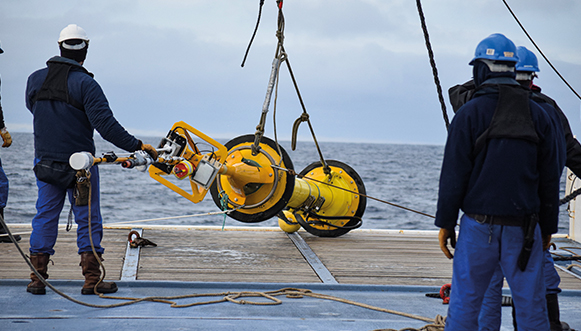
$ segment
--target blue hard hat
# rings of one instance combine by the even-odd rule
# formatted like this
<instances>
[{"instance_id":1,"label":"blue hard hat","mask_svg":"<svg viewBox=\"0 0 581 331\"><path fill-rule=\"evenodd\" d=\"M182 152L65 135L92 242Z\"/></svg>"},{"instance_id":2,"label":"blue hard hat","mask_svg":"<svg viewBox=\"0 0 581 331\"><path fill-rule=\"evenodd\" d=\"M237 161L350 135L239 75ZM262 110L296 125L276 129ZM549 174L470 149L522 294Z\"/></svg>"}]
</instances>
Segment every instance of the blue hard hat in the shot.
<instances>
[{"instance_id":1,"label":"blue hard hat","mask_svg":"<svg viewBox=\"0 0 581 331\"><path fill-rule=\"evenodd\" d=\"M495 33L482 40L476 48L474 57L469 64L473 65L474 61L478 59L486 59L496 61L514 62L515 63L518 61L516 47L513 42L502 34Z\"/></svg>"},{"instance_id":2,"label":"blue hard hat","mask_svg":"<svg viewBox=\"0 0 581 331\"><path fill-rule=\"evenodd\" d=\"M517 55L519 60L516 65L516 71L539 72L538 61L536 55L525 47L520 45L517 49Z\"/></svg>"}]
</instances>

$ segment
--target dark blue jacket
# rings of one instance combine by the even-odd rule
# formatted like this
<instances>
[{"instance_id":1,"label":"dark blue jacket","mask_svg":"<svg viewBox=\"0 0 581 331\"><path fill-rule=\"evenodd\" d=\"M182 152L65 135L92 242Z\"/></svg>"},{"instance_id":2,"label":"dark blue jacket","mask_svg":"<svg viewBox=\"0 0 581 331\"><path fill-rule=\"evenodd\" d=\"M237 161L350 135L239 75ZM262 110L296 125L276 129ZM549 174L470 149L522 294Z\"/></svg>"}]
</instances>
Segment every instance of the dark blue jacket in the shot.
<instances>
[{"instance_id":1,"label":"dark blue jacket","mask_svg":"<svg viewBox=\"0 0 581 331\"><path fill-rule=\"evenodd\" d=\"M581 145L572 132L568 120L563 112L554 100L541 92L541 88L535 85L530 88L533 92L533 99L543 106L543 103L550 105L549 109L554 109L562 126L565 137L566 145L566 165L577 177L581 177Z\"/></svg>"},{"instance_id":2,"label":"dark blue jacket","mask_svg":"<svg viewBox=\"0 0 581 331\"><path fill-rule=\"evenodd\" d=\"M556 233L558 228L559 185L563 161L559 157L557 138L552 120L536 102L529 100L529 105L535 130L540 140L537 144L521 139L496 138L489 140L487 148L475 156L472 155L476 139L488 128L497 105L498 93L485 93L474 97L457 111L449 128L440 180L438 204L435 224L442 228L454 229L460 209L466 213L503 216L521 216L535 213L539 214L539 222L543 235ZM496 83L519 85L513 78L497 78Z\"/></svg>"},{"instance_id":3,"label":"dark blue jacket","mask_svg":"<svg viewBox=\"0 0 581 331\"><path fill-rule=\"evenodd\" d=\"M76 152L87 151L95 154L95 147L93 139L94 130L97 130L102 137L116 146L127 151L134 151L140 148L140 141L126 131L114 117L105 95L100 86L76 61L57 56L50 59L47 63L52 62L68 63L73 65L68 76L68 88L70 97L83 105L85 110L77 109L67 102L56 100L35 100L36 95L42 86L48 73L48 67L37 71L29 76L26 91L26 105L33 115L35 152L35 157L41 159L68 162L70 155Z\"/></svg>"},{"instance_id":4,"label":"dark blue jacket","mask_svg":"<svg viewBox=\"0 0 581 331\"><path fill-rule=\"evenodd\" d=\"M566 145L565 151L566 155L566 161L565 166L569 168L577 177L581 177L581 145L573 134L567 118L563 112L554 100L541 92L541 88L533 84L531 88L533 95L533 100L540 104L553 119L557 123L561 123L563 133ZM472 98L476 88L473 79L461 85L455 85L449 89L449 99L454 111L455 112Z\"/></svg>"}]
</instances>

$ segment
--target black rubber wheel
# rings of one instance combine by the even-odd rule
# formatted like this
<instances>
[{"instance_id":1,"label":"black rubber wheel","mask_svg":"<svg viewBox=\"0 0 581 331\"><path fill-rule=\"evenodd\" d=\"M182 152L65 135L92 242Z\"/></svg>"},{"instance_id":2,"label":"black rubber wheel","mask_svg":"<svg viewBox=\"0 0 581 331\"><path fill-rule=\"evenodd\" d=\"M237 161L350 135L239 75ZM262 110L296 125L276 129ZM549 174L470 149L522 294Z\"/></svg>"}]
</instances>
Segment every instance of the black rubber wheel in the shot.
<instances>
[{"instance_id":1,"label":"black rubber wheel","mask_svg":"<svg viewBox=\"0 0 581 331\"><path fill-rule=\"evenodd\" d=\"M357 186L360 199L357 209L353 216L357 217L361 219L365 211L367 199L365 196L366 192L364 184L361 178L354 169L342 162L334 160L327 160L326 162L328 166L338 167L344 170L353 180ZM348 228L338 228L331 230L319 229L314 225L309 224L310 217L305 220L303 217L297 217L297 222L308 232L316 236L323 237L337 237L347 233L352 229ZM315 162L309 165L300 172L301 177L314 169L323 167L321 161ZM352 219L343 226L345 227L354 227L359 221L356 219Z\"/></svg>"}]
</instances>

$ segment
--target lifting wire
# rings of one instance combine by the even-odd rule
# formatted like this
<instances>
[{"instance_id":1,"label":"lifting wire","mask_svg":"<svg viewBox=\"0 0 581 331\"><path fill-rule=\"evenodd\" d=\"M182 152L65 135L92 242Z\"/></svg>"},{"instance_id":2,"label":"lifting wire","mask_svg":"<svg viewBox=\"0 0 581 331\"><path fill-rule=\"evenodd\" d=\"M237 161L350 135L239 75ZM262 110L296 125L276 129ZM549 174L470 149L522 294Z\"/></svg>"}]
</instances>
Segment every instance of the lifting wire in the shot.
<instances>
[{"instance_id":1,"label":"lifting wire","mask_svg":"<svg viewBox=\"0 0 581 331\"><path fill-rule=\"evenodd\" d=\"M506 1L507 0L502 0L505 5L515 20L523 31L527 37L545 60L553 70L560 78L578 98L581 99L581 97L575 90L565 79L560 73L553 65L545 55L540 48L535 42L521 23Z\"/></svg>"},{"instance_id":2,"label":"lifting wire","mask_svg":"<svg viewBox=\"0 0 581 331\"><path fill-rule=\"evenodd\" d=\"M273 116L275 135L275 140L279 153L281 153L276 135L276 123L275 119L276 107L276 100L278 92L279 70L282 63L286 63L292 81L303 112L299 118L295 122L294 128L301 122L306 121L308 125L323 167L323 170L326 175L330 175L330 168L327 164L323 156L307 112L293 72L284 47L284 30L285 24L284 15L282 10L283 4L283 0L277 0L278 13L277 24L278 28L276 34L278 40L270 78L267 90L267 94L264 102L260 121L256 128L255 141L252 147L253 155L258 153L260 141L263 135L266 122L266 116L273 88L276 86L275 102ZM255 29L255 33L258 27L263 0L260 1L259 17ZM296 144L296 136L292 136L292 150L295 150ZM293 133L297 133L297 129L293 129ZM247 50L251 47L249 43ZM251 40L251 44L254 37L254 35Z\"/></svg>"},{"instance_id":3,"label":"lifting wire","mask_svg":"<svg viewBox=\"0 0 581 331\"><path fill-rule=\"evenodd\" d=\"M108 225L118 225L147 222L165 220L185 218L189 218L207 216L227 214L240 208L242 207L236 207L238 208L225 210L217 212L212 212L196 214L187 215L173 216L164 217L149 219L128 221L110 222L106 224Z\"/></svg>"},{"instance_id":4,"label":"lifting wire","mask_svg":"<svg viewBox=\"0 0 581 331\"><path fill-rule=\"evenodd\" d=\"M246 50L243 60L241 64L241 67L244 67L249 51L254 39L258 29L260 22L262 10L262 8L264 4L264 0L260 0L259 5L259 11L257 20L255 28L249 43Z\"/></svg>"},{"instance_id":5,"label":"lifting wire","mask_svg":"<svg viewBox=\"0 0 581 331\"><path fill-rule=\"evenodd\" d=\"M527 31L518 18L509 5L506 0L502 0L508 10L524 33L544 59L547 63L559 77L580 100L581 97L571 85L567 81L554 66L551 62L545 55ZM580 188L566 196L562 199L560 199L560 205L567 203L574 199L581 194L581 188Z\"/></svg>"},{"instance_id":6,"label":"lifting wire","mask_svg":"<svg viewBox=\"0 0 581 331\"><path fill-rule=\"evenodd\" d=\"M421 0L417 0L417 6L422 28L428 53L436 87L438 95L439 102L440 102L444 120L447 130L449 125L449 119L447 114L446 107L442 91L441 85L439 80L438 73L431 45L423 11L422 9Z\"/></svg>"},{"instance_id":7,"label":"lifting wire","mask_svg":"<svg viewBox=\"0 0 581 331\"><path fill-rule=\"evenodd\" d=\"M434 319L377 307L328 295L315 293L309 290L288 288L269 292L228 292L213 294L196 294L176 296L156 296L140 298L105 296L97 290L98 285L102 282L106 275L105 268L95 249L92 236L89 236L92 251L103 270L102 275L92 290L101 298L127 300L126 302L108 305L91 304L78 300L67 295L57 289L43 278L34 267L27 256L23 252L6 225L2 216L0 214L0 221L7 231L9 236L30 268L43 284L64 298L75 303L85 306L96 308L111 308L125 306L145 301L167 303L173 308L189 307L198 305L218 303L226 301L239 304L270 305L277 305L283 302L274 296L285 295L289 298L300 298L304 296L340 302L378 311L402 316L433 323L417 330L437 330L430 327L442 328L444 319L439 315ZM295 122L295 126L300 121L307 121L318 151L326 174L330 175L330 169L324 160L312 126L310 122L292 70L285 53L283 43L284 17L282 13L282 1L278 0L279 14L279 30L277 34L279 41L277 48L278 60L286 63L303 110L301 117ZM169 300L198 297L207 297L209 296L222 296L222 299L183 305L179 305ZM236 300L241 297L265 297L273 302L255 302L243 300ZM88 211L89 215L88 224L89 233L92 233L91 218L91 186L89 186ZM427 216L432 216L368 196L366 197ZM361 196L365 195L306 177L305 178L332 186ZM260 13L255 31L256 32L260 19ZM278 87L278 71L277 69L276 80ZM261 0L260 11L264 1ZM263 129L264 121L260 121ZM414 330L409 327L405 330ZM284 169L288 171L294 173L294 171ZM90 172L86 176L90 178ZM225 215L228 211L223 211Z\"/></svg>"},{"instance_id":8,"label":"lifting wire","mask_svg":"<svg viewBox=\"0 0 581 331\"><path fill-rule=\"evenodd\" d=\"M442 109L444 119L447 129L449 125L449 121L446 110L445 102L443 97L433 53L429 39L429 36L421 4L421 0L417 0L417 6L423 31L427 49L429 56L435 83L437 88L438 96ZM553 70L580 100L581 97L559 72L545 55L540 48L535 42L519 20L506 1L507 0L502 0L505 5L517 23L534 46ZM581 194L581 188L580 188L559 200L560 205L567 203L574 199Z\"/></svg>"},{"instance_id":9,"label":"lifting wire","mask_svg":"<svg viewBox=\"0 0 581 331\"><path fill-rule=\"evenodd\" d=\"M273 168L277 168L278 170L287 171L290 175L294 175L300 178L306 179L326 185L338 189L351 193L355 195L359 195L388 205L402 209L435 219L435 216L415 210L393 203L383 200L354 191L341 187L303 175L297 174L294 170L290 169L286 169L281 167L277 167L273 166ZM335 226L337 225L332 225Z\"/></svg>"},{"instance_id":10,"label":"lifting wire","mask_svg":"<svg viewBox=\"0 0 581 331\"><path fill-rule=\"evenodd\" d=\"M284 47L284 32L285 22L282 10L283 1L277 0L278 14L278 27L276 35L278 40L266 97L264 104L260 121L256 128L255 139L254 145L252 146L253 154L258 152L260 139L264 133L266 119L266 115L270 101L270 97L274 87L275 97L273 108L273 114L274 138L278 151L279 155L282 155L278 142L277 135L276 116L280 67L283 62L286 64L302 108L303 112L299 118L293 123L293 131L291 147L294 151L296 147L296 136L300 122L307 122L317 150L324 173L329 176L331 171L323 156L305 106ZM418 8L420 16L432 67L446 125L448 127L448 118L436 67L422 10L420 1L418 0ZM399 208L433 218L434 216L405 207L393 203L341 188L328 183L305 177L306 178L315 181L359 195ZM264 0L260 0L259 11L257 23L254 32L247 49L242 65L243 66L259 25ZM273 165L273 168L278 168L288 172L292 175L297 175L295 172L281 167L282 157L279 161L278 167Z\"/></svg>"}]
</instances>

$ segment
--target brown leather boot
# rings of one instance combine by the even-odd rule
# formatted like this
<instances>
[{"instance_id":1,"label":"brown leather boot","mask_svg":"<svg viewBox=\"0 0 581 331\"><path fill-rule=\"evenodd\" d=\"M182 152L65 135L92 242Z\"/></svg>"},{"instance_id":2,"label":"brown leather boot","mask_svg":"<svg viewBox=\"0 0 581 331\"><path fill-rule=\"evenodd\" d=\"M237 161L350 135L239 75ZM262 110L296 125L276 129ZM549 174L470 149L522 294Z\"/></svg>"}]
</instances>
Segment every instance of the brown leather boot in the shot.
<instances>
[{"instance_id":1,"label":"brown leather boot","mask_svg":"<svg viewBox=\"0 0 581 331\"><path fill-rule=\"evenodd\" d=\"M48 279L49 277L48 273L47 273L50 256L48 253L35 253L30 255L30 259L33 266L44 279ZM27 286L27 292L34 294L38 294L45 295L46 291L44 283L38 278L34 272L32 272L30 278L31 276L31 282Z\"/></svg>"},{"instance_id":2,"label":"brown leather boot","mask_svg":"<svg viewBox=\"0 0 581 331\"><path fill-rule=\"evenodd\" d=\"M82 272L85 277L85 282L81 292L83 294L94 294L94 287L98 282L100 278L101 274L99 261L96 258L92 251L88 252L81 252L81 261L80 265L82 268ZM97 287L97 291L100 293L115 293L118 289L116 283L112 282L101 282ZM100 254L98 254L99 258L104 261Z\"/></svg>"}]
</instances>

